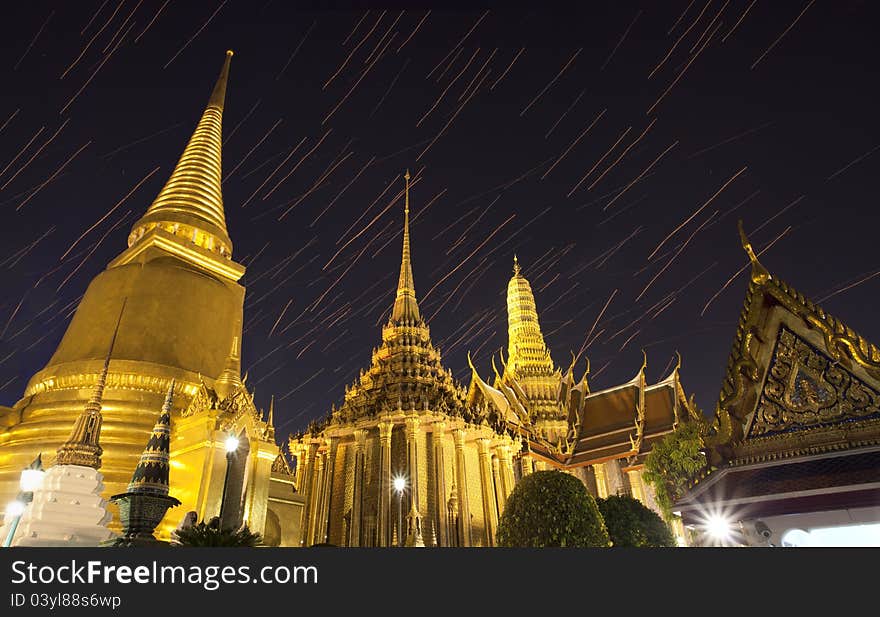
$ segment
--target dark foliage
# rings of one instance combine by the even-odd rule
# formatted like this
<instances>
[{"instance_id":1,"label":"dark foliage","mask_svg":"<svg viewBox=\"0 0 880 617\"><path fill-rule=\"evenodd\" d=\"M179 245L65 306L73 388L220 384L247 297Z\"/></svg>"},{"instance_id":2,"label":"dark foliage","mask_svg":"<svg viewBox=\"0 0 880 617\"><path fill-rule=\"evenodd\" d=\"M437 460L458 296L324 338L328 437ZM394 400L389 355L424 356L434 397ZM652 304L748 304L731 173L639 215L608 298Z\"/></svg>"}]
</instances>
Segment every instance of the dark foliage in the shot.
<instances>
[{"instance_id":1,"label":"dark foliage","mask_svg":"<svg viewBox=\"0 0 880 617\"><path fill-rule=\"evenodd\" d=\"M609 537L595 501L580 481L572 475L557 471L534 472L522 479L508 498L497 532L497 542L499 546L510 547L605 547L609 545Z\"/></svg>"},{"instance_id":2,"label":"dark foliage","mask_svg":"<svg viewBox=\"0 0 880 617\"><path fill-rule=\"evenodd\" d=\"M620 496L612 495L604 499L598 499L597 504L603 518L613 546L618 547L675 547L676 543L673 535L663 519L636 499L628 496Z\"/></svg>"},{"instance_id":3,"label":"dark foliage","mask_svg":"<svg viewBox=\"0 0 880 617\"><path fill-rule=\"evenodd\" d=\"M251 532L245 524L240 529L226 528L221 528L219 518L214 516L208 523L202 522L175 531L173 545L178 546L204 547L211 546L256 547L262 543L262 538L260 534Z\"/></svg>"}]
</instances>

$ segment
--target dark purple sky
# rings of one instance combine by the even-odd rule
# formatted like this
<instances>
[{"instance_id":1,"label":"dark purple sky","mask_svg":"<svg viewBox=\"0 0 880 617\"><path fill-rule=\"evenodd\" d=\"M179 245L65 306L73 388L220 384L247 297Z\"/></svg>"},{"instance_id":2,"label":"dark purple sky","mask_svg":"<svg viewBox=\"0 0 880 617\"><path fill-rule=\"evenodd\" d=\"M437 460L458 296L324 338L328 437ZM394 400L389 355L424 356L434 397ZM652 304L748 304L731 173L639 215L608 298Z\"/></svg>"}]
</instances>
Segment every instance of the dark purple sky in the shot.
<instances>
[{"instance_id":1,"label":"dark purple sky","mask_svg":"<svg viewBox=\"0 0 880 617\"><path fill-rule=\"evenodd\" d=\"M748 278L743 272L716 294L747 260L739 245L735 222L741 217L758 251L779 238L761 259L768 268L816 301L857 282L821 304L872 341L880 341L877 322L878 272L876 182L880 142L877 106L877 18L869 2L731 0L586 4L579 13L560 10L367 10L304 11L279 2L92 1L20 3L0 20L4 52L0 67L0 169L19 156L0 176L3 251L0 263L0 404L14 404L30 376L48 361L89 281L124 249L129 230L161 188L203 110L226 49L235 49L225 113L224 189L227 221L236 260L247 264L243 363L261 406L276 394L276 425L286 435L328 411L368 361L392 302L400 256L401 201L390 204L407 166L421 178L412 191L414 273L421 306L448 366L467 381L466 351L471 350L484 377L491 376L489 354L507 344L505 293L515 251L535 291L542 327L556 363L567 366L613 293L589 346L595 390L630 379L647 349L649 380L660 379L676 349L683 354L683 383L707 412L714 408ZM66 256L67 248L156 168L160 168ZM623 139L576 190L572 189L629 127ZM653 254L657 246L724 186L714 199ZM294 164L321 142L290 176Z\"/></svg>"}]
</instances>

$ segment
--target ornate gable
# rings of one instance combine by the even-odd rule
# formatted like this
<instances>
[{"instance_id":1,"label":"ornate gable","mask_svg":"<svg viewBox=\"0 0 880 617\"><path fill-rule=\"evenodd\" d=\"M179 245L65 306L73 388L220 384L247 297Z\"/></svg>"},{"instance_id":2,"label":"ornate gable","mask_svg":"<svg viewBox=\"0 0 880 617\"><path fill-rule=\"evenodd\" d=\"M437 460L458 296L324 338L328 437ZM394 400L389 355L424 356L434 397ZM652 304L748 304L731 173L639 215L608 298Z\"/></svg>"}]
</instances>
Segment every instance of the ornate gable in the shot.
<instances>
[{"instance_id":1,"label":"ornate gable","mask_svg":"<svg viewBox=\"0 0 880 617\"><path fill-rule=\"evenodd\" d=\"M769 273L759 262L740 225L741 240L752 264L751 276L713 423L704 436L713 467L729 462L759 461L802 454L847 449L868 443L880 443L880 350L790 286Z\"/></svg>"},{"instance_id":2,"label":"ornate gable","mask_svg":"<svg viewBox=\"0 0 880 617\"><path fill-rule=\"evenodd\" d=\"M808 427L829 425L862 419L880 418L880 392L860 380L824 353L798 336L786 326L780 326L772 361L754 415L750 418L747 438L758 437L799 430Z\"/></svg>"}]
</instances>

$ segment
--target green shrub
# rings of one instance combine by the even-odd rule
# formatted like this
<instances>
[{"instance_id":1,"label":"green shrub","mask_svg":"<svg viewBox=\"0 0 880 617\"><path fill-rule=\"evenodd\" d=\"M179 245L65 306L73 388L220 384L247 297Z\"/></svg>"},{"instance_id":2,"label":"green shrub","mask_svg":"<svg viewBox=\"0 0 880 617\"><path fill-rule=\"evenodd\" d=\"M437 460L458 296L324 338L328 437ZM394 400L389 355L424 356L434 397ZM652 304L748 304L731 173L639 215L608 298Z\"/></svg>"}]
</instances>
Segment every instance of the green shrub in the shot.
<instances>
[{"instance_id":1,"label":"green shrub","mask_svg":"<svg viewBox=\"0 0 880 617\"><path fill-rule=\"evenodd\" d=\"M598 499L597 504L603 518L613 546L618 547L673 547L677 545L673 535L663 519L636 499L628 496L612 495L604 499Z\"/></svg>"},{"instance_id":2,"label":"green shrub","mask_svg":"<svg viewBox=\"0 0 880 617\"><path fill-rule=\"evenodd\" d=\"M497 545L507 547L609 547L609 537L601 515L595 501L580 481L572 475L557 471L542 471L530 474L521 480L510 495L499 523L497 535Z\"/></svg>"}]
</instances>

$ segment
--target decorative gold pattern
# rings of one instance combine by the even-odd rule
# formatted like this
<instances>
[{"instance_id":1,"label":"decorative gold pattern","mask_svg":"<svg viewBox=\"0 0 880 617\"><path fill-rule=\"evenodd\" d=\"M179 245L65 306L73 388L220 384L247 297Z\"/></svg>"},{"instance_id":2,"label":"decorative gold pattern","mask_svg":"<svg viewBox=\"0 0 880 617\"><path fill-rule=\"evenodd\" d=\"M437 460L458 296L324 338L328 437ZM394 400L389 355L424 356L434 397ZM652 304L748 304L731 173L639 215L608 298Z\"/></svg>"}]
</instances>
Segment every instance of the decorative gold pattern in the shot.
<instances>
[{"instance_id":1,"label":"decorative gold pattern","mask_svg":"<svg viewBox=\"0 0 880 617\"><path fill-rule=\"evenodd\" d=\"M880 350L843 323L826 312L788 284L769 273L758 260L739 223L741 239L752 266L751 276L713 422L705 427L703 438L709 448L711 465L738 464L833 450L863 444L880 442L876 433L877 383L880 379ZM776 305L795 317L794 322L821 334L825 349L819 350L789 329L782 329L769 368L758 365L752 343L758 336L762 345L773 341L775 334L764 332L768 311ZM853 374L856 368L863 370L871 385ZM763 392L756 392L764 372L767 382Z\"/></svg>"},{"instance_id":2,"label":"decorative gold pattern","mask_svg":"<svg viewBox=\"0 0 880 617\"><path fill-rule=\"evenodd\" d=\"M859 380L786 328L781 327L773 360L749 432L749 437L770 435L775 433L795 430L814 425L837 423L853 419L880 417L880 394Z\"/></svg>"}]
</instances>

